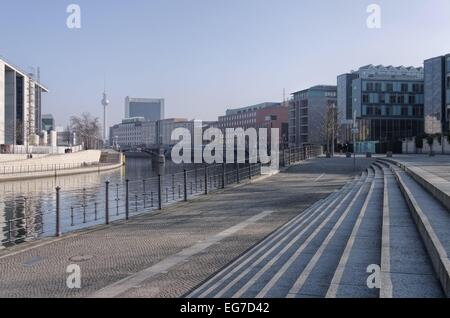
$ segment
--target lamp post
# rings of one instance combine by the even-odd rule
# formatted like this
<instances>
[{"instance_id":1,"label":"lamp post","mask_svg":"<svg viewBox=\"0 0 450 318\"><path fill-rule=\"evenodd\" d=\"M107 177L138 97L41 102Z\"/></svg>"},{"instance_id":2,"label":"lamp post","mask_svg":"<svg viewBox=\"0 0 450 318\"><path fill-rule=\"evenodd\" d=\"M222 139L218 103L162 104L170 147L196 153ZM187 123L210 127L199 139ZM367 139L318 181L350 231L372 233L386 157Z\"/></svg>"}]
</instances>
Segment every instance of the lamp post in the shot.
<instances>
[{"instance_id":1,"label":"lamp post","mask_svg":"<svg viewBox=\"0 0 450 318\"><path fill-rule=\"evenodd\" d=\"M358 126L357 128L356 117L356 112L355 110L353 117L352 131L353 137L353 156L354 160L353 161L354 171L356 171L356 135L359 131Z\"/></svg>"},{"instance_id":2,"label":"lamp post","mask_svg":"<svg viewBox=\"0 0 450 318\"><path fill-rule=\"evenodd\" d=\"M333 102L332 107L332 132L331 157L334 157L335 147L335 138L336 120L336 106Z\"/></svg>"}]
</instances>

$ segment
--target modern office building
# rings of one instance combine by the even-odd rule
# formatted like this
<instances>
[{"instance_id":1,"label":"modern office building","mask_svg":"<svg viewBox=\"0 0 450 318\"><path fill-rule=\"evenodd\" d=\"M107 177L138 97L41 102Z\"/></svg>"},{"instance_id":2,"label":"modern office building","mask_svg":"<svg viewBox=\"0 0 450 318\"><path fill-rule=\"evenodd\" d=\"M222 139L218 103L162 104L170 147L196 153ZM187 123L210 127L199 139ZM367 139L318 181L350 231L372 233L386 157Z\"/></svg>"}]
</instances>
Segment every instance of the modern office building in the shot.
<instances>
[{"instance_id":1,"label":"modern office building","mask_svg":"<svg viewBox=\"0 0 450 318\"><path fill-rule=\"evenodd\" d=\"M289 147L298 147L306 144L327 145L326 126L325 128L327 110L332 106L336 106L337 100L337 90L336 86L328 85L318 85L304 90L293 93L293 98L290 103L289 110Z\"/></svg>"},{"instance_id":2,"label":"modern office building","mask_svg":"<svg viewBox=\"0 0 450 318\"><path fill-rule=\"evenodd\" d=\"M165 110L164 99L135 98L129 97L125 97L125 118L130 118L143 117L147 121L156 121L161 120L165 118Z\"/></svg>"},{"instance_id":3,"label":"modern office building","mask_svg":"<svg viewBox=\"0 0 450 318\"><path fill-rule=\"evenodd\" d=\"M110 127L109 139L112 146L119 146L122 148L145 147L151 147L157 144L158 142L156 131L156 122L152 121L147 121L142 117L138 117L134 118L128 118L123 120L122 123Z\"/></svg>"},{"instance_id":4,"label":"modern office building","mask_svg":"<svg viewBox=\"0 0 450 318\"><path fill-rule=\"evenodd\" d=\"M45 131L49 132L56 129L56 124L53 115L49 114L43 114L42 117L42 130Z\"/></svg>"},{"instance_id":5,"label":"modern office building","mask_svg":"<svg viewBox=\"0 0 450 318\"><path fill-rule=\"evenodd\" d=\"M267 102L256 105L233 109L228 109L225 115L218 118L217 127L225 134L227 128L238 129L236 128L241 128L245 130L249 128L267 128L269 133L268 142L270 142L271 138L270 134L271 128L279 129L280 141L280 146L281 150L287 144L288 134L288 107L281 103L271 102ZM235 142L234 138L226 141L226 143Z\"/></svg>"},{"instance_id":6,"label":"modern office building","mask_svg":"<svg viewBox=\"0 0 450 318\"><path fill-rule=\"evenodd\" d=\"M0 145L24 145L33 144L36 135L41 133L41 125L42 93L48 91L46 87L41 84L35 79L33 74L29 74L0 58Z\"/></svg>"},{"instance_id":7,"label":"modern office building","mask_svg":"<svg viewBox=\"0 0 450 318\"><path fill-rule=\"evenodd\" d=\"M401 140L421 135L424 131L424 68L367 65L354 72L338 76L337 80L338 108L338 117L341 130L338 141L343 144L353 144L352 128L353 117L356 116L357 129L356 138L356 152L379 152L383 153L387 151L401 152Z\"/></svg>"},{"instance_id":8,"label":"modern office building","mask_svg":"<svg viewBox=\"0 0 450 318\"><path fill-rule=\"evenodd\" d=\"M425 60L424 65L424 71L425 99L424 106L425 128L425 133L430 134L448 133L450 130L450 54L433 58Z\"/></svg>"},{"instance_id":9,"label":"modern office building","mask_svg":"<svg viewBox=\"0 0 450 318\"><path fill-rule=\"evenodd\" d=\"M233 109L227 109L225 116L219 116L218 121L218 126L224 133L226 128L241 128L246 129L252 127L257 127L261 122L261 115L257 116L264 110L271 109L272 112L282 105L280 103L267 102L251 106Z\"/></svg>"}]
</instances>

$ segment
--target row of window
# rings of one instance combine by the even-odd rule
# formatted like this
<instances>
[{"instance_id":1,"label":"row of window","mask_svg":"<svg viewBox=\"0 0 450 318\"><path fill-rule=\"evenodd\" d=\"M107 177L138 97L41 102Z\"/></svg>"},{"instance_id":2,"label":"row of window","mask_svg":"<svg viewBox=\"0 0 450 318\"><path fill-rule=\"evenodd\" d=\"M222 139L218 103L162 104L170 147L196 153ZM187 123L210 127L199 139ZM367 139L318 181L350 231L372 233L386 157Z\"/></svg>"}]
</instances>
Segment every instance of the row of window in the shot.
<instances>
[{"instance_id":1,"label":"row of window","mask_svg":"<svg viewBox=\"0 0 450 318\"><path fill-rule=\"evenodd\" d=\"M219 123L219 127L223 128L224 127L234 127L248 125L255 124L256 122L256 118L252 118L254 119L240 120L229 120L223 121Z\"/></svg>"},{"instance_id":2,"label":"row of window","mask_svg":"<svg viewBox=\"0 0 450 318\"><path fill-rule=\"evenodd\" d=\"M253 118L256 117L256 113L254 112L243 112L245 113L240 113L236 115L232 115L219 117L219 121L222 122L233 120L237 120Z\"/></svg>"},{"instance_id":3,"label":"row of window","mask_svg":"<svg viewBox=\"0 0 450 318\"><path fill-rule=\"evenodd\" d=\"M362 90L366 92L391 92L414 93L424 93L424 83L412 83L390 82L370 82L364 81Z\"/></svg>"},{"instance_id":4,"label":"row of window","mask_svg":"<svg viewBox=\"0 0 450 318\"><path fill-rule=\"evenodd\" d=\"M414 117L423 117L423 106L411 106L413 105L405 106L398 105L392 106L383 105L379 106L367 105L362 105L362 116L391 116Z\"/></svg>"},{"instance_id":5,"label":"row of window","mask_svg":"<svg viewBox=\"0 0 450 318\"><path fill-rule=\"evenodd\" d=\"M399 140L404 138L408 138L423 134L424 128L424 124L423 120L417 119L364 119L359 121L359 132L356 137L358 141L380 141Z\"/></svg>"},{"instance_id":6,"label":"row of window","mask_svg":"<svg viewBox=\"0 0 450 318\"><path fill-rule=\"evenodd\" d=\"M424 95L420 94L415 95L401 94L395 94L373 93L368 94L362 94L362 103L369 104L367 103L376 104L403 104L416 105L420 105L424 104Z\"/></svg>"}]
</instances>

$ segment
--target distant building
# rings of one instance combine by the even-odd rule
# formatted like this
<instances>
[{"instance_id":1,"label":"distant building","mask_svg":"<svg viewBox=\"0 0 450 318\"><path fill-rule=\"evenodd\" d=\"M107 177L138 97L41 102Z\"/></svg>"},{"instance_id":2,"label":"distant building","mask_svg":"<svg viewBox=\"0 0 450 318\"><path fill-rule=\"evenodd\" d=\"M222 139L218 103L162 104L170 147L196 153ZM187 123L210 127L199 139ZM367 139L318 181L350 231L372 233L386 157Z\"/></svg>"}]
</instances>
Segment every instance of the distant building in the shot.
<instances>
[{"instance_id":1,"label":"distant building","mask_svg":"<svg viewBox=\"0 0 450 318\"><path fill-rule=\"evenodd\" d=\"M49 114L43 114L42 117L42 130L49 132L56 129L56 124L53 115Z\"/></svg>"},{"instance_id":2,"label":"distant building","mask_svg":"<svg viewBox=\"0 0 450 318\"><path fill-rule=\"evenodd\" d=\"M257 129L262 128L267 128L269 133L268 140L270 144L270 129L275 128L279 129L280 141L280 145L281 149L287 142L288 136L288 108L281 103L268 102L255 105L233 109L228 109L225 115L218 118L217 128L221 129L225 135L227 128L234 129L241 128L245 130L249 128L253 128ZM226 143L231 143L235 142L234 138L231 140L226 140Z\"/></svg>"},{"instance_id":3,"label":"distant building","mask_svg":"<svg viewBox=\"0 0 450 318\"><path fill-rule=\"evenodd\" d=\"M341 144L352 144L352 119L355 113L357 122L356 147L356 152L379 152L384 153L388 150L401 153L401 141L406 138L422 135L424 131L424 72L422 68L399 66L401 67L367 65L354 72L338 76L338 105L339 122L341 126L341 132L339 137Z\"/></svg>"},{"instance_id":4,"label":"distant building","mask_svg":"<svg viewBox=\"0 0 450 318\"><path fill-rule=\"evenodd\" d=\"M143 117L147 121L156 121L161 120L165 118L165 110L164 99L135 98L130 97L126 97L125 102L125 118L130 118Z\"/></svg>"},{"instance_id":5,"label":"distant building","mask_svg":"<svg viewBox=\"0 0 450 318\"><path fill-rule=\"evenodd\" d=\"M425 132L429 134L446 133L450 132L450 54L433 58L425 60L424 65L424 77L425 93L424 112L425 120Z\"/></svg>"},{"instance_id":6,"label":"distant building","mask_svg":"<svg viewBox=\"0 0 450 318\"><path fill-rule=\"evenodd\" d=\"M298 147L307 144L312 144L323 145L327 143L325 128L326 116L327 108L337 104L337 90L336 86L324 85L318 85L304 90L293 93L293 98L290 103L289 112L289 147Z\"/></svg>"},{"instance_id":7,"label":"distant building","mask_svg":"<svg viewBox=\"0 0 450 318\"><path fill-rule=\"evenodd\" d=\"M109 135L110 145L115 146L120 146L121 148L138 147L150 147L156 145L158 142L156 131L156 122L152 121L147 121L142 117L138 117L132 118L125 119L119 124L110 127L110 131Z\"/></svg>"},{"instance_id":8,"label":"distant building","mask_svg":"<svg viewBox=\"0 0 450 318\"><path fill-rule=\"evenodd\" d=\"M41 111L42 107L41 96L43 92L48 92L47 88L38 82L33 75L23 71L0 58L0 144L5 145L25 145L33 143L34 136L41 133Z\"/></svg>"},{"instance_id":9,"label":"distant building","mask_svg":"<svg viewBox=\"0 0 450 318\"><path fill-rule=\"evenodd\" d=\"M184 118L174 118L168 119L161 120L157 122L157 137L160 145L169 146L175 145L179 141L171 139L173 131L178 128L184 128L188 129L191 134L191 138L194 134L194 121L189 121Z\"/></svg>"}]
</instances>

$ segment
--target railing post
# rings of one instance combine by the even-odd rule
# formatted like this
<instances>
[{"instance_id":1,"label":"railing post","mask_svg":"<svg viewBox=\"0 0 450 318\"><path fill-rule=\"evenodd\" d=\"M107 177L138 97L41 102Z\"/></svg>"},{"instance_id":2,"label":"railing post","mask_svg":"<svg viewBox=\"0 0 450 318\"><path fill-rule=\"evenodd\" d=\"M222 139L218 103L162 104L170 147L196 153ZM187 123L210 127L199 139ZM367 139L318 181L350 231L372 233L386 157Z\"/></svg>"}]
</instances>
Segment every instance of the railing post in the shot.
<instances>
[{"instance_id":1,"label":"railing post","mask_svg":"<svg viewBox=\"0 0 450 318\"><path fill-rule=\"evenodd\" d=\"M60 192L61 188L59 187L60 186L56 187L56 231L55 235L56 237L60 237L61 236L60 223Z\"/></svg>"},{"instance_id":2,"label":"railing post","mask_svg":"<svg viewBox=\"0 0 450 318\"><path fill-rule=\"evenodd\" d=\"M143 200L144 210L146 207L146 181L144 178L143 183Z\"/></svg>"},{"instance_id":3,"label":"railing post","mask_svg":"<svg viewBox=\"0 0 450 318\"><path fill-rule=\"evenodd\" d=\"M188 196L187 189L187 172L185 168L184 173L184 201L187 201Z\"/></svg>"},{"instance_id":4,"label":"railing post","mask_svg":"<svg viewBox=\"0 0 450 318\"><path fill-rule=\"evenodd\" d=\"M107 181L105 183L105 224L109 224L109 183L111 182Z\"/></svg>"},{"instance_id":5,"label":"railing post","mask_svg":"<svg viewBox=\"0 0 450 318\"><path fill-rule=\"evenodd\" d=\"M128 220L129 218L129 181L130 180L126 179L126 185L125 192L126 190L125 205L125 219Z\"/></svg>"},{"instance_id":6,"label":"railing post","mask_svg":"<svg viewBox=\"0 0 450 318\"><path fill-rule=\"evenodd\" d=\"M222 189L225 189L226 183L226 179L225 181L226 175L226 165L224 162L222 165Z\"/></svg>"},{"instance_id":7,"label":"railing post","mask_svg":"<svg viewBox=\"0 0 450 318\"><path fill-rule=\"evenodd\" d=\"M158 209L161 210L162 208L162 179L161 175L158 175Z\"/></svg>"},{"instance_id":8,"label":"railing post","mask_svg":"<svg viewBox=\"0 0 450 318\"><path fill-rule=\"evenodd\" d=\"M208 193L208 168L206 164L205 167L205 173L204 177L205 187L205 195L209 194Z\"/></svg>"},{"instance_id":9,"label":"railing post","mask_svg":"<svg viewBox=\"0 0 450 318\"><path fill-rule=\"evenodd\" d=\"M239 163L236 163L236 168L237 166L236 170L237 178L237 184L241 183L240 182L240 176Z\"/></svg>"},{"instance_id":10,"label":"railing post","mask_svg":"<svg viewBox=\"0 0 450 318\"><path fill-rule=\"evenodd\" d=\"M197 172L197 168L195 165L194 169L195 185L195 191L197 194L198 190L198 182L197 178L198 178Z\"/></svg>"}]
</instances>

